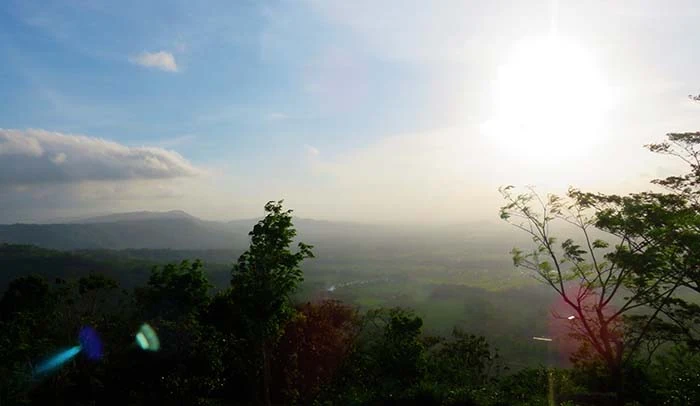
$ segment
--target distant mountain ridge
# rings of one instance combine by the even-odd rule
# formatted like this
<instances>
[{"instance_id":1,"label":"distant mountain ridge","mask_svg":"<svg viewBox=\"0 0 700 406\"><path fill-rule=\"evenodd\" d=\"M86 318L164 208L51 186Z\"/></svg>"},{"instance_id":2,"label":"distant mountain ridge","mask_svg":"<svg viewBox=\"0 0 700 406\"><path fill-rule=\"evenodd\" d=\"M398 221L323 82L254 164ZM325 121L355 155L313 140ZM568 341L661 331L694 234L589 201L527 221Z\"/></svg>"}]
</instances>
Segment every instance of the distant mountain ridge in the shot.
<instances>
[{"instance_id":1,"label":"distant mountain ridge","mask_svg":"<svg viewBox=\"0 0 700 406\"><path fill-rule=\"evenodd\" d=\"M17 224L0 226L0 242L19 244L29 244L47 248L64 250L81 249L116 249L139 248L160 249L164 248L177 249L187 249L230 248L234 241L239 240L234 233L188 219L151 219L147 220L138 220L76 224Z\"/></svg>"},{"instance_id":2,"label":"distant mountain ridge","mask_svg":"<svg viewBox=\"0 0 700 406\"><path fill-rule=\"evenodd\" d=\"M246 236L221 223L204 221L181 210L173 210L165 212L156 212L144 211L113 214L73 220L64 223L42 224L22 224L0 225L0 243L29 244L45 248L64 250L87 249L126 249L135 248L158 249L231 249L233 244L243 245L246 241Z\"/></svg>"},{"instance_id":3,"label":"distant mountain ridge","mask_svg":"<svg viewBox=\"0 0 700 406\"><path fill-rule=\"evenodd\" d=\"M66 223L71 224L82 224L105 223L125 221L157 220L166 219L186 219L200 221L197 217L193 216L182 210L172 210L163 212L151 211L142 211L119 213L117 213L73 220Z\"/></svg>"},{"instance_id":4,"label":"distant mountain ridge","mask_svg":"<svg viewBox=\"0 0 700 406\"><path fill-rule=\"evenodd\" d=\"M0 225L0 243L28 244L46 248L64 250L93 249L161 249L194 250L221 249L243 250L249 245L248 233L258 219L243 219L224 222L203 220L179 209L163 212L143 211L111 214L51 224L22 224ZM468 242L470 246L489 245L503 242L503 231L508 225L480 224L457 224L446 226L383 225L294 218L299 240L315 245L319 253L331 248L334 253L351 256L354 249L364 250L368 249L380 253L384 250L405 252L409 255L416 250L427 251L438 253L447 247L455 248Z\"/></svg>"}]
</instances>

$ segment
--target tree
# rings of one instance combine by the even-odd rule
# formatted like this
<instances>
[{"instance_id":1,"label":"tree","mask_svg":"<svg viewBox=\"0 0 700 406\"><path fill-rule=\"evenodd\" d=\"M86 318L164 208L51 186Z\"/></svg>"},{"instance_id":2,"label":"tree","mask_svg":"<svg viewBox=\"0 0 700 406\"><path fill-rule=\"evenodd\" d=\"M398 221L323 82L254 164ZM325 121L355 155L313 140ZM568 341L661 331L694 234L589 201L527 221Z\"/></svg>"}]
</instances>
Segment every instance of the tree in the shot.
<instances>
[{"instance_id":1,"label":"tree","mask_svg":"<svg viewBox=\"0 0 700 406\"><path fill-rule=\"evenodd\" d=\"M56 305L55 295L51 292L51 288L46 279L33 275L18 278L9 283L8 287L0 300L0 367L0 404L30 404L29 391L31 387L32 371L38 354L44 355L53 350L52 345L55 340L56 332L52 330L52 308Z\"/></svg>"},{"instance_id":2,"label":"tree","mask_svg":"<svg viewBox=\"0 0 700 406\"><path fill-rule=\"evenodd\" d=\"M653 180L652 183L664 187L667 192L643 192L622 196L575 192L574 196L581 205L597 211L595 226L621 239L626 247L617 251L612 260L631 271L628 286L632 289L639 291L646 286L653 287L642 300L647 301L656 314L664 315L664 320L674 325L659 329L659 321L650 317L641 325L642 331L653 329L668 332L666 339L677 341L681 335L690 347L700 348L700 306L696 305L700 290L700 149L700 133L672 133L667 135L668 141L646 146L650 151L678 158L690 168L686 174ZM662 296L658 292L668 292Z\"/></svg>"},{"instance_id":3,"label":"tree","mask_svg":"<svg viewBox=\"0 0 700 406\"><path fill-rule=\"evenodd\" d=\"M0 357L3 361L0 370L0 403L19 404L24 402L43 403L60 399L72 404L102 388L106 370L96 361L102 359L104 355L99 346L83 348L82 355L54 370L38 373L37 364L61 349L75 345L83 328L88 327L93 331L97 331L102 338L112 342L113 332L121 332L125 327L116 311L121 297L113 294L119 284L103 275L91 274L74 281L68 281L58 278L51 285L41 277L29 276L16 279L9 284L8 289L0 300Z\"/></svg>"},{"instance_id":4,"label":"tree","mask_svg":"<svg viewBox=\"0 0 700 406\"><path fill-rule=\"evenodd\" d=\"M34 275L17 278L11 282L0 300L0 320L7 320L19 313L40 313L47 310L51 307L51 303L50 287L48 283L44 278Z\"/></svg>"},{"instance_id":5,"label":"tree","mask_svg":"<svg viewBox=\"0 0 700 406\"><path fill-rule=\"evenodd\" d=\"M284 333L275 349L273 364L275 387L278 391L276 398L280 404L310 404L321 388L333 379L352 351L360 329L359 317L356 309L337 301L326 300L315 303L308 303L298 306L296 316L285 326Z\"/></svg>"},{"instance_id":6,"label":"tree","mask_svg":"<svg viewBox=\"0 0 700 406\"><path fill-rule=\"evenodd\" d=\"M381 373L380 376L387 380L390 395L398 396L403 388L408 388L417 383L422 375L424 364L423 354L425 347L421 339L423 322L421 318L400 309L390 309L389 318L377 353Z\"/></svg>"},{"instance_id":7,"label":"tree","mask_svg":"<svg viewBox=\"0 0 700 406\"><path fill-rule=\"evenodd\" d=\"M136 294L138 303L148 319L155 318L170 319L200 311L210 302L209 291L212 286L209 282L202 263L199 259L191 263L185 260L178 264L168 264L162 267L157 266L153 267L146 287L137 289Z\"/></svg>"},{"instance_id":8,"label":"tree","mask_svg":"<svg viewBox=\"0 0 700 406\"><path fill-rule=\"evenodd\" d=\"M207 325L203 319L211 300L209 293L211 287L202 263L199 259L192 262L185 260L177 264L169 264L153 267L146 286L136 289L137 314L141 316L137 321L141 324L144 320L154 327L162 344L158 353L140 352L133 355L129 365L134 371L128 382L130 387L139 389L136 393L143 397L138 401L145 402L153 401L174 404L197 404L219 388L218 375L221 371L220 350L214 328Z\"/></svg>"},{"instance_id":9,"label":"tree","mask_svg":"<svg viewBox=\"0 0 700 406\"><path fill-rule=\"evenodd\" d=\"M429 376L441 384L449 387L460 388L465 387L478 388L489 383L499 372L500 365L497 363L499 356L496 351L492 351L485 337L469 334L458 328L453 328L451 340L442 340L432 349L429 359Z\"/></svg>"},{"instance_id":10,"label":"tree","mask_svg":"<svg viewBox=\"0 0 700 406\"><path fill-rule=\"evenodd\" d=\"M363 318L361 331L355 351L348 365L349 379L345 379L344 386L349 387L351 394L346 394L356 398L354 404L361 404L397 401L402 398L409 399L424 375L425 369L425 344L422 339L423 320L411 311L397 307L388 309L381 308L368 311Z\"/></svg>"},{"instance_id":11,"label":"tree","mask_svg":"<svg viewBox=\"0 0 700 406\"><path fill-rule=\"evenodd\" d=\"M700 353L680 344L659 357L654 364L652 370L654 381L655 390L660 398L658 404L673 405L688 405L696 403L698 398L700 398Z\"/></svg>"},{"instance_id":12,"label":"tree","mask_svg":"<svg viewBox=\"0 0 700 406\"><path fill-rule=\"evenodd\" d=\"M251 241L250 248L240 256L232 271L231 288L231 297L239 307L245 336L257 345L257 352L261 360L262 390L262 401L266 404L270 404L270 350L279 338L283 328L294 312L290 297L304 278L300 265L304 259L313 258L312 246L299 242L297 252L291 252L290 247L296 234L292 221L292 210L284 210L281 200L276 202L270 201L265 206L266 216L255 225L250 233Z\"/></svg>"},{"instance_id":13,"label":"tree","mask_svg":"<svg viewBox=\"0 0 700 406\"><path fill-rule=\"evenodd\" d=\"M667 299L681 283L677 278L664 278L648 284L634 284L635 270L634 263L620 260L635 250L629 238L623 238L611 249L608 241L616 234L606 234L604 228L598 227L599 218L576 190L570 190L566 199L551 194L544 200L531 189L526 193L514 195L511 186L499 189L507 202L501 209L501 218L530 235L536 245L533 251L527 252L517 249L512 250L514 265L533 271L536 277L555 291L573 311L575 317L571 320L572 334L582 342L584 351L580 354L592 355L593 359L579 358L579 361L598 361L603 362L618 392L623 388L623 369L638 353L642 340L648 331L643 329L634 335L624 328L624 317L639 308L646 308ZM560 245L552 234L552 228L560 223L567 225L580 235L582 243L578 245L572 238L566 238ZM644 259L653 261L647 265L654 267L663 266L658 257L650 256ZM652 312L647 320L655 320L659 312ZM560 318L567 315L554 315Z\"/></svg>"},{"instance_id":14,"label":"tree","mask_svg":"<svg viewBox=\"0 0 700 406\"><path fill-rule=\"evenodd\" d=\"M114 280L104 275L91 272L88 276L82 277L78 280L78 293L85 303L84 304L83 312L93 316L96 313L98 305L105 305L108 297L111 292L119 287L118 283Z\"/></svg>"}]
</instances>

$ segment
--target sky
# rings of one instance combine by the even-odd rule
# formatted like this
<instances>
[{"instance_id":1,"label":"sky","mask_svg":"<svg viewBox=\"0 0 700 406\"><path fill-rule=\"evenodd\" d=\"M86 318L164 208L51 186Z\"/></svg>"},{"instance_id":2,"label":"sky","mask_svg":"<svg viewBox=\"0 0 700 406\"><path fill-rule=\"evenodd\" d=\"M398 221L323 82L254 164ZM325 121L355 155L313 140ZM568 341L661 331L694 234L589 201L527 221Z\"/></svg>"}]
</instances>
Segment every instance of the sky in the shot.
<instances>
[{"instance_id":1,"label":"sky","mask_svg":"<svg viewBox=\"0 0 700 406\"><path fill-rule=\"evenodd\" d=\"M482 1L345 0L209 1L5 0L0 11L0 223L53 221L62 218L140 210L183 210L206 219L224 220L260 216L265 201L282 199L303 218L391 223L454 222L497 220L501 185L534 185L542 192L560 192L570 185L588 190L621 193L648 188L648 180L678 171L672 162L653 155L641 147L673 131L696 131L700 126L700 107L686 96L700 92L700 53L697 48L700 3L693 1L622 0L617 2L560 0Z\"/></svg>"}]
</instances>

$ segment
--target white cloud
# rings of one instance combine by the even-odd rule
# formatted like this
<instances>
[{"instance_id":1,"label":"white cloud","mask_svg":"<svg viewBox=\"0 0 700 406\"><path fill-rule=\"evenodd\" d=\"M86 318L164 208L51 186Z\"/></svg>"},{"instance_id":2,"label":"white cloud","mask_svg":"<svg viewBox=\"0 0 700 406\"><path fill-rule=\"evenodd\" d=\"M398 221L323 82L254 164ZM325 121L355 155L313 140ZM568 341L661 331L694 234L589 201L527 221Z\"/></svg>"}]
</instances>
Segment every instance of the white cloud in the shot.
<instances>
[{"instance_id":1,"label":"white cloud","mask_svg":"<svg viewBox=\"0 0 700 406\"><path fill-rule=\"evenodd\" d=\"M315 157L319 155L320 153L320 152L317 148L310 145L305 145L305 149L307 154L312 157Z\"/></svg>"},{"instance_id":2,"label":"white cloud","mask_svg":"<svg viewBox=\"0 0 700 406\"><path fill-rule=\"evenodd\" d=\"M57 165L63 164L66 160L67 159L67 155L65 153L61 152L62 153L55 154L51 159L52 162Z\"/></svg>"},{"instance_id":3,"label":"white cloud","mask_svg":"<svg viewBox=\"0 0 700 406\"><path fill-rule=\"evenodd\" d=\"M226 195L229 185L212 184L217 174L210 169L198 168L176 152L157 147L132 147L94 137L56 133L42 130L16 130L0 128L0 222L33 221L85 215L91 213L107 213L124 211L184 209L198 215L211 215L211 205L215 206L221 215L237 205L230 196Z\"/></svg>"},{"instance_id":4,"label":"white cloud","mask_svg":"<svg viewBox=\"0 0 700 406\"><path fill-rule=\"evenodd\" d=\"M162 148L144 147L129 147L115 142L93 137L65 134L32 129L26 130L0 129L0 185L5 184L20 185L24 184L65 183L89 181L107 181L149 179L165 179L196 176L204 172L197 168L179 154Z\"/></svg>"},{"instance_id":5,"label":"white cloud","mask_svg":"<svg viewBox=\"0 0 700 406\"><path fill-rule=\"evenodd\" d=\"M4 131L0 130L0 156L7 155L23 155L31 157L39 157L43 155L44 151L40 143L37 139L29 137L24 137L21 132L12 130Z\"/></svg>"},{"instance_id":6,"label":"white cloud","mask_svg":"<svg viewBox=\"0 0 700 406\"><path fill-rule=\"evenodd\" d=\"M138 55L130 57L129 60L133 63L146 67L158 69L170 72L178 72L178 66L172 53L164 51L154 52L153 53L144 51Z\"/></svg>"}]
</instances>

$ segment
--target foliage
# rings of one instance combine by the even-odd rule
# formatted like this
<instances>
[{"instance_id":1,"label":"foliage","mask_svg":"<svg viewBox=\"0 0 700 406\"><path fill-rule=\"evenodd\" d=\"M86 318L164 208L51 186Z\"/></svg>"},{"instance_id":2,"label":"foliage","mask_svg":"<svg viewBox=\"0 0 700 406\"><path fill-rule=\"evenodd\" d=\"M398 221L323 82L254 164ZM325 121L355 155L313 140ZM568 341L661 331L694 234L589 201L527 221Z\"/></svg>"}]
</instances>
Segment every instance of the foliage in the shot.
<instances>
[{"instance_id":1,"label":"foliage","mask_svg":"<svg viewBox=\"0 0 700 406\"><path fill-rule=\"evenodd\" d=\"M321 302L299 305L295 316L285 327L284 332L275 349L272 365L274 386L279 388L278 393L273 393L273 398L279 399L278 403L288 404L293 403L307 404L316 396L323 386L330 383L353 349L359 332L360 324L359 315L355 309L336 301L325 300Z\"/></svg>"},{"instance_id":2,"label":"foliage","mask_svg":"<svg viewBox=\"0 0 700 406\"><path fill-rule=\"evenodd\" d=\"M277 202L271 201L265 205L266 216L255 225L250 233L251 241L249 249L240 256L232 271L231 286L231 298L238 306L245 338L260 345L257 352L261 359L262 377L262 398L265 404L270 404L270 347L276 343L282 333L284 325L293 315L293 308L290 303L290 296L304 278L300 265L303 260L313 257L312 246L299 242L297 252L293 253L289 248L296 234L292 221L292 210L283 210L281 199Z\"/></svg>"},{"instance_id":3,"label":"foliage","mask_svg":"<svg viewBox=\"0 0 700 406\"><path fill-rule=\"evenodd\" d=\"M652 369L653 383L655 391L658 395L659 401L658 405L687 405L692 404L700 398L700 354L696 351L692 350L685 346L681 345L674 347L666 353L658 357L655 362Z\"/></svg>"},{"instance_id":4,"label":"foliage","mask_svg":"<svg viewBox=\"0 0 700 406\"><path fill-rule=\"evenodd\" d=\"M510 187L500 189L507 203L501 210L501 218L529 234L536 246L532 252L526 253L518 249L513 249L514 265L531 270L544 283L553 289L571 309L575 316L570 323L572 336L580 340L587 358L578 356L577 360L594 362L602 361L616 382L621 385L622 369L639 351L639 337L630 337L624 328L623 317L631 314L634 309L648 305L669 294L667 290L659 291L656 284L626 291L634 270L616 259L627 249L623 242L610 249L606 241L594 238L596 230L596 217L587 212L587 206L580 201L575 191L570 192L567 200L551 194L545 201L531 189L528 193L513 195ZM569 225L581 235L582 244L578 244L569 237L559 245L550 232L556 220Z\"/></svg>"},{"instance_id":5,"label":"foliage","mask_svg":"<svg viewBox=\"0 0 700 406\"><path fill-rule=\"evenodd\" d=\"M700 169L700 133L671 133L667 142L646 145L651 152L679 157L689 168L688 173L651 181L666 189L666 193L650 191L630 194L625 196L587 193L571 188L566 199L551 195L544 201L531 189L529 193L512 195L512 186L500 189L507 203L501 210L501 218L528 233L536 244L535 250L529 253L513 249L514 264L532 270L541 280L554 289L575 312L577 317L571 324L574 335L581 340L582 346L573 359L582 369L588 369L587 376L602 376L605 383L613 382L613 389L626 398L623 378L626 374L629 380L640 380L638 364L644 354L648 365L657 350L665 343L684 341L688 346L700 348L700 306L695 302L700 292ZM568 238L558 246L551 234L551 225L554 220L562 220L578 229L584 241L580 245ZM595 369L603 364L608 373L602 374ZM594 239L593 235L603 233L605 239ZM567 283L573 283L573 291L566 288ZM612 248L608 241L616 241Z\"/></svg>"},{"instance_id":6,"label":"foliage","mask_svg":"<svg viewBox=\"0 0 700 406\"><path fill-rule=\"evenodd\" d=\"M409 309L396 307L363 311L338 301L293 302L293 293L302 279L301 261L312 256L309 246L300 243L297 253L289 249L295 235L289 211L283 211L280 201L266 204L267 215L251 231L251 245L233 269L230 290L213 292L202 261L186 261L155 267L143 284L132 291L124 290L106 273L92 272L86 266L77 277L54 278L26 275L11 282L0 301L0 404L159 404L178 405L289 404L343 404L479 405L484 406L568 404L607 404L613 379L607 366L589 353L597 351L591 344L583 347L576 368L568 370L537 368L508 373L492 343L475 332L454 328L449 338L424 333L424 319ZM648 362L636 356L620 372L639 384L625 386L625 398L643 404L687 404L696 394L699 364L695 351L686 345L666 352L667 335L684 335L683 325L671 329L666 319L648 326L645 343L663 343L651 350L662 354ZM591 292L602 289L609 274L598 274L589 254L618 253L617 247L592 238L589 246L566 240L556 247L557 258L565 258L560 278L554 260L547 267L535 255L521 254L522 259L537 264L537 274L551 286L586 278L592 279ZM75 343L78 329L87 325L97 329L106 347L102 359L93 362L80 355L49 375L39 376L32 374L37 361ZM133 333L145 321L155 328L161 340L160 352L142 352L135 346ZM428 301L483 295L479 290L437 286L425 295ZM599 317L595 304L601 293L591 294L593 315L587 315L587 300L578 300L575 293L572 300L591 321ZM42 250L4 246L16 260L30 250L38 256L54 257ZM637 313L625 318L625 325L646 324L646 315ZM622 279L617 290L625 290L636 277L621 277L613 271L610 280ZM597 267L604 273L617 258L604 255ZM489 308L484 301L475 311L481 316ZM65 256L56 254L57 264L63 267ZM626 327L620 340L627 343ZM546 240L555 247L547 231ZM450 302L466 307L467 302Z\"/></svg>"},{"instance_id":7,"label":"foliage","mask_svg":"<svg viewBox=\"0 0 700 406\"><path fill-rule=\"evenodd\" d=\"M209 300L208 292L212 288L204 271L203 263L197 259L191 263L185 260L178 264L169 264L162 267L157 266L153 267L150 277L145 288L136 289L136 297L140 308L146 312L145 318L149 319L156 315L162 318L171 318L183 315L189 315L193 312L198 312L206 306Z\"/></svg>"},{"instance_id":8,"label":"foliage","mask_svg":"<svg viewBox=\"0 0 700 406\"><path fill-rule=\"evenodd\" d=\"M289 297L303 279L302 271L299 266L304 259L313 258L312 246L298 242L298 252L293 253L288 249L297 233L292 224L291 210L283 210L282 201L275 202L271 201L265 205L266 216L255 225L250 233L251 239L250 248L241 255L233 268L231 281L232 295L241 308L247 324L248 331L251 336L265 340L274 339L280 334L283 323L287 321L292 314Z\"/></svg>"},{"instance_id":9,"label":"foliage","mask_svg":"<svg viewBox=\"0 0 700 406\"><path fill-rule=\"evenodd\" d=\"M91 275L69 282L58 279L52 285L39 276L28 276L11 282L0 302L0 356L3 360L0 370L0 383L0 402L14 404L32 403L37 399L57 397L72 397L71 387L81 385L86 389L100 387L104 378L104 370L87 363L81 374L74 362L59 372L37 382L35 376L36 363L61 348L69 347L77 343L77 333L82 326L93 326L100 331L108 331L104 338L113 339L112 332L119 330L119 322L116 313L122 297L117 288L116 282L99 275Z\"/></svg>"},{"instance_id":10,"label":"foliage","mask_svg":"<svg viewBox=\"0 0 700 406\"><path fill-rule=\"evenodd\" d=\"M457 387L470 389L483 387L495 381L502 371L502 367L499 363L499 356L497 352L492 350L484 337L466 333L458 328L454 328L451 339L439 339L431 348L428 357L428 376L436 382L451 388Z\"/></svg>"},{"instance_id":11,"label":"foliage","mask_svg":"<svg viewBox=\"0 0 700 406\"><path fill-rule=\"evenodd\" d=\"M670 176L652 181L666 189L667 193L653 192L636 193L625 196L584 193L575 190L574 196L582 204L597 211L596 226L621 239L625 244L613 254L612 261L631 271L626 285L631 289L643 292L642 301L646 301L656 314L664 316L664 320L675 325L664 328L675 333L666 339L674 341L682 336L688 345L700 348L700 307L687 296L700 297L700 203L700 133L670 133L667 142L646 145L653 152L676 157L688 166L687 174ZM653 328L651 316L642 331ZM682 296L682 292L691 293Z\"/></svg>"},{"instance_id":12,"label":"foliage","mask_svg":"<svg viewBox=\"0 0 700 406\"><path fill-rule=\"evenodd\" d=\"M0 245L0 290L6 289L8 282L20 277L30 275L41 276L52 282L57 278L66 279L76 279L87 276L91 273L101 275L119 282L122 287L130 289L142 285L147 281L153 262L116 255L98 255L91 253L62 252L29 245L4 244Z\"/></svg>"}]
</instances>

